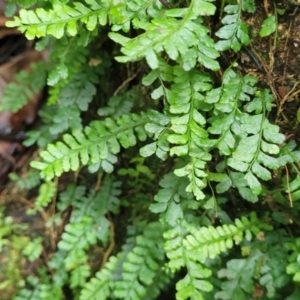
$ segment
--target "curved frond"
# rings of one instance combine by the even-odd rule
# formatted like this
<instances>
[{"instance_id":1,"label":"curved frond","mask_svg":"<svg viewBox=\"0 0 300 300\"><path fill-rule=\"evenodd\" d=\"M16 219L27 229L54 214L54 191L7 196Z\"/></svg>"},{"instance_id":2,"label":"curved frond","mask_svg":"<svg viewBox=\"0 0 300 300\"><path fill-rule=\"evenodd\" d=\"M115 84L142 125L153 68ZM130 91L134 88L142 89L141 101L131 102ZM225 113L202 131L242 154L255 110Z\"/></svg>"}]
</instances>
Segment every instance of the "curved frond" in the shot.
<instances>
[{"instance_id":1,"label":"curved frond","mask_svg":"<svg viewBox=\"0 0 300 300\"><path fill-rule=\"evenodd\" d=\"M97 236L99 228L95 227L93 222L91 218L84 216L80 222L67 224L65 230L58 245L58 249L61 250L66 251L68 254L67 258L64 261L65 269L70 270L87 261L87 256L84 250L88 248L91 245L95 244L97 240Z\"/></svg>"},{"instance_id":2,"label":"curved frond","mask_svg":"<svg viewBox=\"0 0 300 300\"><path fill-rule=\"evenodd\" d=\"M75 129L71 134L66 134L62 137L64 142L58 142L54 145L52 144L48 145L47 149L40 154L44 161L42 162L32 162L32 166L41 170L41 176L49 180L55 176L60 176L63 172L74 171L78 169L80 164L86 165L89 164L95 164L101 162L101 166L105 171L110 172L113 170L112 165L116 160L113 155L119 153L121 145L125 148L134 146L137 142L137 138L143 141L147 138L147 133L143 127L148 123L160 123L160 118L155 119L151 114L142 113L141 115L134 114L130 115L124 115L116 120L106 118L103 122L99 121L94 121L88 126L84 128L84 132ZM164 122L169 119L163 117Z\"/></svg>"},{"instance_id":3,"label":"curved frond","mask_svg":"<svg viewBox=\"0 0 300 300\"><path fill-rule=\"evenodd\" d=\"M51 201L56 193L57 189L57 186L55 182L49 181L50 182L46 182L40 185L38 198L36 198L35 205L35 209L39 210L48 205Z\"/></svg>"},{"instance_id":4,"label":"curved frond","mask_svg":"<svg viewBox=\"0 0 300 300\"><path fill-rule=\"evenodd\" d=\"M161 231L165 227L160 223L150 223L146 228L143 234L136 237L136 245L128 254L122 267L123 271L121 280L116 282L116 287L114 294L117 298L122 299L134 300L135 299L141 299L146 296L146 287L152 285L156 274L160 271L164 261L163 240L162 241Z\"/></svg>"},{"instance_id":5,"label":"curved frond","mask_svg":"<svg viewBox=\"0 0 300 300\"><path fill-rule=\"evenodd\" d=\"M198 230L193 231L192 234L188 235L185 240L185 247L189 250L195 251L197 255L199 261L204 262L206 258L213 258L233 247L234 243L239 245L243 239L250 240L260 232L266 230L271 230L272 226L269 225L264 221L258 219L255 213L250 213L250 220L244 216L240 219L236 219L234 224L225 224L221 226L214 227L212 226L206 227L202 227Z\"/></svg>"},{"instance_id":6,"label":"curved frond","mask_svg":"<svg viewBox=\"0 0 300 300\"><path fill-rule=\"evenodd\" d=\"M184 300L191 298L204 300L202 292L210 292L213 288L212 284L205 278L209 278L212 274L211 270L203 266L199 261L198 255L192 250L186 248L184 240L189 231L194 229L188 223L181 219L175 227L165 232L164 237L166 240L164 247L168 258L169 258L168 267L174 272L184 267L186 267L187 272L183 279L179 280L176 285L176 299Z\"/></svg>"},{"instance_id":7,"label":"curved frond","mask_svg":"<svg viewBox=\"0 0 300 300\"><path fill-rule=\"evenodd\" d=\"M15 300L46 300L53 299L62 300L63 298L62 292L51 284L43 283L37 278L32 276L28 276L27 281L28 287L26 287L22 288L14 299ZM29 289L30 286L33 289Z\"/></svg>"},{"instance_id":8,"label":"curved frond","mask_svg":"<svg viewBox=\"0 0 300 300\"><path fill-rule=\"evenodd\" d=\"M80 300L107 300L112 293L112 287L113 285L115 272L119 258L112 255L109 260L101 271L97 272L95 276L87 283L83 289L80 294Z\"/></svg>"},{"instance_id":9,"label":"curved frond","mask_svg":"<svg viewBox=\"0 0 300 300\"><path fill-rule=\"evenodd\" d=\"M133 25L146 31L144 33L132 39L127 38L117 33L110 33L109 36L116 42L121 44L124 56L116 57L119 62L136 61L145 57L149 66L153 69L158 68L159 64L157 55L165 50L171 59L176 60L180 57L183 63L183 67L186 71L192 69L198 62L209 69L215 70L219 70L219 64L215 59L220 55L215 48L213 40L209 37L209 33L207 28L201 24L202 19L199 16L213 15L216 8L210 1L196 0L192 0L190 6L186 8L170 9L164 11L164 15L152 19L151 22L142 21L135 19ZM196 19L201 22L195 22Z\"/></svg>"},{"instance_id":10,"label":"curved frond","mask_svg":"<svg viewBox=\"0 0 300 300\"><path fill-rule=\"evenodd\" d=\"M223 40L217 41L216 48L220 51L229 50L230 48L237 52L241 49L242 45L248 45L250 42L250 38L248 32L248 28L246 24L242 21L241 17L241 13L243 5L242 3L247 1L243 1L235 5L228 5L223 9L227 14L222 20L223 25L216 33L217 36ZM251 5L246 8L251 9Z\"/></svg>"},{"instance_id":11,"label":"curved frond","mask_svg":"<svg viewBox=\"0 0 300 300\"><path fill-rule=\"evenodd\" d=\"M3 95L1 96L0 111L11 111L16 112L26 105L29 100L33 99L34 96L37 97L39 92L42 90L46 83L46 68L44 63L36 63L31 65L32 71L27 71L23 70L16 74L14 81L9 83L3 90Z\"/></svg>"},{"instance_id":12,"label":"curved frond","mask_svg":"<svg viewBox=\"0 0 300 300\"><path fill-rule=\"evenodd\" d=\"M183 219L184 213L188 209L198 209L200 205L194 198L192 194L186 192L186 188L188 184L187 178L180 178L176 176L172 173L168 173L159 183L161 188L155 196L154 199L157 202L150 205L150 210L154 213L159 213L163 214L163 218L169 225L174 226L176 225L178 220Z\"/></svg>"},{"instance_id":13,"label":"curved frond","mask_svg":"<svg viewBox=\"0 0 300 300\"><path fill-rule=\"evenodd\" d=\"M22 9L20 10L19 17L15 16L13 21L9 21L5 24L9 27L17 27L21 32L25 32L27 39L33 39L36 37L43 37L50 34L59 39L63 37L66 29L71 36L75 36L78 32L78 22L84 23L89 31L94 30L98 24L105 25L107 21L107 8L95 1L91 0L87 0L85 4L78 2L74 2L74 7L58 2L55 3L52 10L46 10L42 8L37 8L35 11Z\"/></svg>"}]
</instances>

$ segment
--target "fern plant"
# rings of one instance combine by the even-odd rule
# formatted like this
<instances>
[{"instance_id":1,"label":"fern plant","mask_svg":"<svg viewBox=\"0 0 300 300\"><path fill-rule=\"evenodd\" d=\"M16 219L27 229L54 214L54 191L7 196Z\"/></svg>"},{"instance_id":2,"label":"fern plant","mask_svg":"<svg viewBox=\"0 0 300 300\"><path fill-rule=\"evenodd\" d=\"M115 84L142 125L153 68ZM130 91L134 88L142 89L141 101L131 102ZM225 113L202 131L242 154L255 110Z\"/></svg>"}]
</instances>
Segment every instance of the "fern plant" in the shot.
<instances>
[{"instance_id":1,"label":"fern plant","mask_svg":"<svg viewBox=\"0 0 300 300\"><path fill-rule=\"evenodd\" d=\"M27 133L26 146L37 143L39 156L31 160L31 166L40 176L31 173L19 183L20 187L29 188L40 187L31 191L36 197L34 210L41 210L49 216L47 226L52 227L52 247L48 247L45 264L27 278L26 285L18 291L15 299L125 299L134 300L167 298L188 299L288 299L299 298L298 238L298 214L300 209L299 150L295 141L287 142L284 130L274 123L275 101L269 89L258 82L258 77L243 73L235 61L225 65L221 58L227 50L234 56L253 40L244 14L254 14L257 8L253 0L225 0L217 3L211 0L173 1L158 0L104 1L85 0L80 2L66 1L33 1L31 10L23 1L16 2L23 8L6 26L16 27L30 39L39 38L36 49L46 48L50 54L47 68L48 100L39 113L42 125ZM20 101L13 98L18 81L5 90L1 108L17 110L31 94L25 90L27 96ZM23 254L33 260L39 255L32 248L40 248L40 240L33 239ZM36 69L30 76L37 77L40 71ZM10 177L19 181L18 174Z\"/></svg>"}]
</instances>

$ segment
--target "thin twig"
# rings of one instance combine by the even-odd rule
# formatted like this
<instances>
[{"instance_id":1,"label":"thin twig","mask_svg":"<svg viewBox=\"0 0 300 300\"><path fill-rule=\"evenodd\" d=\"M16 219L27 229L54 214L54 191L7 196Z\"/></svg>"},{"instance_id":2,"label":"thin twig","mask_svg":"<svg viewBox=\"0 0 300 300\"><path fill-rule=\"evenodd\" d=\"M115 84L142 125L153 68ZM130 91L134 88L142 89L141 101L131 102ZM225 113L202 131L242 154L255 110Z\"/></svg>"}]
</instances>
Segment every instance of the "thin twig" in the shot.
<instances>
[{"instance_id":1,"label":"thin twig","mask_svg":"<svg viewBox=\"0 0 300 300\"><path fill-rule=\"evenodd\" d=\"M300 83L300 81L297 81L293 86L292 88L284 97L280 102L278 108L277 113L277 117L282 114L282 108L285 103L286 102L290 99L294 97L300 93L300 90L296 90L295 92L295 90Z\"/></svg>"},{"instance_id":2,"label":"thin twig","mask_svg":"<svg viewBox=\"0 0 300 300\"><path fill-rule=\"evenodd\" d=\"M97 181L94 189L95 192L99 191L101 186L103 174L102 172L99 172L97 177Z\"/></svg>"},{"instance_id":3,"label":"thin twig","mask_svg":"<svg viewBox=\"0 0 300 300\"><path fill-rule=\"evenodd\" d=\"M139 68L136 73L132 75L132 76L128 78L117 88L113 94L115 97L119 92L120 90L124 88L126 84L127 84L136 77L140 70L140 68Z\"/></svg>"}]
</instances>

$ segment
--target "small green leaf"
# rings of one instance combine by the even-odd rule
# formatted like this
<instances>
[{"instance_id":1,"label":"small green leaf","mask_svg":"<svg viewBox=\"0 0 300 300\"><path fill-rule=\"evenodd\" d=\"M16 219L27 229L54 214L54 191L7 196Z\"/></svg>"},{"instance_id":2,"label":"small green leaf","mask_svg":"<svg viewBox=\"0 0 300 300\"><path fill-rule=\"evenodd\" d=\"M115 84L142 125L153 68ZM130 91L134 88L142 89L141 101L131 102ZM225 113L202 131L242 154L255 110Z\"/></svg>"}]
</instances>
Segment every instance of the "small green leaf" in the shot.
<instances>
[{"instance_id":1,"label":"small green leaf","mask_svg":"<svg viewBox=\"0 0 300 300\"><path fill-rule=\"evenodd\" d=\"M141 148L140 149L139 154L140 152L140 155L144 157L148 157L155 153L157 148L156 142L154 142L152 143L147 145Z\"/></svg>"},{"instance_id":2,"label":"small green leaf","mask_svg":"<svg viewBox=\"0 0 300 300\"><path fill-rule=\"evenodd\" d=\"M249 186L253 192L254 194L259 195L261 191L262 188L260 183L257 179L253 174L252 172L248 172L245 176L246 181L247 181Z\"/></svg>"},{"instance_id":3,"label":"small green leaf","mask_svg":"<svg viewBox=\"0 0 300 300\"><path fill-rule=\"evenodd\" d=\"M232 158L229 158L227 162L228 165L234 169L240 171L240 172L244 172L248 170L249 166L249 164L237 160Z\"/></svg>"},{"instance_id":4,"label":"small green leaf","mask_svg":"<svg viewBox=\"0 0 300 300\"><path fill-rule=\"evenodd\" d=\"M151 72L144 77L143 77L142 81L143 85L148 86L152 84L158 77L159 73L158 74L157 70L152 70Z\"/></svg>"},{"instance_id":5,"label":"small green leaf","mask_svg":"<svg viewBox=\"0 0 300 300\"><path fill-rule=\"evenodd\" d=\"M271 173L265 168L261 166L261 165L256 162L252 165L252 170L255 175L264 180L270 180L272 177Z\"/></svg>"},{"instance_id":6,"label":"small green leaf","mask_svg":"<svg viewBox=\"0 0 300 300\"><path fill-rule=\"evenodd\" d=\"M275 32L277 24L276 25L276 20L275 16L271 15L263 21L262 26L262 27L259 33L260 37L265 37Z\"/></svg>"},{"instance_id":7,"label":"small green leaf","mask_svg":"<svg viewBox=\"0 0 300 300\"><path fill-rule=\"evenodd\" d=\"M216 185L216 192L220 194L220 193L224 193L225 192L232 186L232 182L230 178L225 179L227 180L221 182Z\"/></svg>"},{"instance_id":8,"label":"small green leaf","mask_svg":"<svg viewBox=\"0 0 300 300\"><path fill-rule=\"evenodd\" d=\"M58 83L58 81L62 79L66 79L68 76L68 70L65 64L61 63L52 71L50 73L47 81L48 85L53 86L57 83Z\"/></svg>"}]
</instances>

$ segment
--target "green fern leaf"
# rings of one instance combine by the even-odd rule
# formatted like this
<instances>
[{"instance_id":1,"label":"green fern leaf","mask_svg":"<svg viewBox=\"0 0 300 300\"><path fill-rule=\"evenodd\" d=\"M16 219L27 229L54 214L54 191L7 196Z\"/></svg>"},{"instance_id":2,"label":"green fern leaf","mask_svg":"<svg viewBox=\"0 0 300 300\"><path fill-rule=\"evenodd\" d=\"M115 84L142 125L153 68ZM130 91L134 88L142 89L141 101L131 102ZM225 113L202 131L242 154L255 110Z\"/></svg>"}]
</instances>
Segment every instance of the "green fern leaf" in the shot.
<instances>
[{"instance_id":1,"label":"green fern leaf","mask_svg":"<svg viewBox=\"0 0 300 300\"><path fill-rule=\"evenodd\" d=\"M84 216L80 223L71 223L65 226L65 230L60 241L58 245L59 250L67 251L68 255L64 262L65 266L67 270L73 269L79 265L86 262L87 257L84 251L86 249L91 245L95 244L97 240L97 234L98 228L95 228L91 218Z\"/></svg>"},{"instance_id":2,"label":"green fern leaf","mask_svg":"<svg viewBox=\"0 0 300 300\"><path fill-rule=\"evenodd\" d=\"M169 173L161 180L159 184L161 188L157 194L153 199L157 202L150 205L150 210L154 213L161 213L164 219L169 225L174 226L176 225L178 220L182 219L184 215L184 211L188 209L199 209L199 203L194 200L192 194L185 191L188 184L187 178L180 178L176 176L172 173Z\"/></svg>"},{"instance_id":3,"label":"green fern leaf","mask_svg":"<svg viewBox=\"0 0 300 300\"><path fill-rule=\"evenodd\" d=\"M9 176L10 180L15 181L19 189L20 188L22 190L27 189L31 189L39 185L40 183L40 177L39 172L36 171L38 170L29 170L31 171L27 172L26 177L20 177L15 173L10 173Z\"/></svg>"},{"instance_id":4,"label":"green fern leaf","mask_svg":"<svg viewBox=\"0 0 300 300\"><path fill-rule=\"evenodd\" d=\"M41 254L43 250L42 243L42 238L40 237L38 237L29 242L25 247L22 252L28 259L28 260L32 262L38 258Z\"/></svg>"},{"instance_id":5,"label":"green fern leaf","mask_svg":"<svg viewBox=\"0 0 300 300\"><path fill-rule=\"evenodd\" d=\"M77 185L79 186L77 186L73 184L70 184L64 191L59 194L59 200L57 204L57 206L58 210L62 212L63 211L73 204L80 200L84 197L86 191L86 187L84 186Z\"/></svg>"},{"instance_id":6,"label":"green fern leaf","mask_svg":"<svg viewBox=\"0 0 300 300\"><path fill-rule=\"evenodd\" d=\"M238 244L244 239L244 235L247 240L251 240L252 236L258 234L262 230L270 230L273 228L265 222L259 221L255 213L251 213L250 220L245 217L235 220L235 224L226 224L222 226L214 227L211 226L207 228L203 227L196 231L192 232L192 235L188 235L186 238L186 248L197 252L197 256L200 261L204 262L206 258L213 258L233 247L233 243Z\"/></svg>"},{"instance_id":7,"label":"green fern leaf","mask_svg":"<svg viewBox=\"0 0 300 300\"><path fill-rule=\"evenodd\" d=\"M160 223L150 223L146 228L143 234L136 237L136 246L129 252L123 265L122 280L116 282L116 287L114 294L116 298L132 300L141 299L146 296L146 286L153 284L153 281L157 272L161 271L161 266L164 260L164 253L162 248L163 242L161 234L161 230L165 227Z\"/></svg>"},{"instance_id":8,"label":"green fern leaf","mask_svg":"<svg viewBox=\"0 0 300 300\"><path fill-rule=\"evenodd\" d=\"M248 45L250 42L250 38L248 32L248 28L246 24L241 20L242 3L235 5L227 5L223 10L228 13L222 20L223 27L222 27L215 33L219 38L224 39L217 42L216 47L219 51L229 50L230 48L237 52L241 49L242 45Z\"/></svg>"},{"instance_id":9,"label":"green fern leaf","mask_svg":"<svg viewBox=\"0 0 300 300\"><path fill-rule=\"evenodd\" d=\"M50 72L48 77L47 79L47 83L49 86L53 86L59 82L61 80L68 78L68 69L64 63L60 63Z\"/></svg>"},{"instance_id":10,"label":"green fern leaf","mask_svg":"<svg viewBox=\"0 0 300 300\"><path fill-rule=\"evenodd\" d=\"M81 287L85 286L86 282L86 280L90 275L90 267L87 265L80 265L71 272L70 284L71 288Z\"/></svg>"},{"instance_id":11,"label":"green fern leaf","mask_svg":"<svg viewBox=\"0 0 300 300\"><path fill-rule=\"evenodd\" d=\"M280 289L287 285L290 281L290 276L287 275L285 271L286 266L286 262L288 258L287 250L285 252L285 248L280 245L272 243L268 248L263 258L263 264L261 268L261 276L259 279L259 283L267 289L267 295L270 299L278 294ZM268 238L268 235L265 236Z\"/></svg>"},{"instance_id":12,"label":"green fern leaf","mask_svg":"<svg viewBox=\"0 0 300 300\"><path fill-rule=\"evenodd\" d=\"M83 73L72 76L68 83L62 90L59 97L60 101L60 105L67 107L73 104L77 104L81 111L86 111L88 107L88 104L92 101L93 97L96 93L96 89L92 82L89 79L89 73Z\"/></svg>"},{"instance_id":13,"label":"green fern leaf","mask_svg":"<svg viewBox=\"0 0 300 300\"><path fill-rule=\"evenodd\" d=\"M59 39L63 37L65 33L65 29L71 36L75 36L78 32L78 22L84 23L89 31L93 31L98 24L105 25L107 21L107 9L103 6L92 0L85 1L89 5L87 6L79 2L74 2L74 7L58 2L55 3L52 10L46 10L42 8L38 8L34 11L30 10L21 9L19 13L19 17L15 16L13 21L8 21L6 25L9 27L17 27L21 32L25 33L27 38L30 40L36 37L43 37L50 34Z\"/></svg>"},{"instance_id":14,"label":"green fern leaf","mask_svg":"<svg viewBox=\"0 0 300 300\"><path fill-rule=\"evenodd\" d=\"M38 169L42 170L41 176L48 179L58 176L65 172L78 169L80 164L95 164L105 160L109 159L110 154L117 154L120 150L120 146L127 148L136 145L136 135L142 141L146 139L147 135L144 129L145 124L150 123L151 118L143 112L140 116L136 114L122 116L115 121L108 118L103 121L93 121L89 126L85 127L84 132L75 129L72 134L67 134L63 136L64 142L59 142L55 145L49 144L46 151L41 152L41 156L45 162L32 162L32 166Z\"/></svg>"},{"instance_id":15,"label":"green fern leaf","mask_svg":"<svg viewBox=\"0 0 300 300\"><path fill-rule=\"evenodd\" d=\"M81 113L80 109L77 104L65 105L67 103L63 104L60 107L60 104L56 105L57 111L54 116L52 120L52 124L49 126L49 130L51 134L56 135L67 131L68 129L73 128L82 129L82 121L81 116L80 118ZM81 104L83 108L87 108L88 103L92 100L89 96L90 95L85 95L84 103L83 101L82 104ZM74 90L73 96L76 92Z\"/></svg>"},{"instance_id":16,"label":"green fern leaf","mask_svg":"<svg viewBox=\"0 0 300 300\"><path fill-rule=\"evenodd\" d=\"M187 187L187 192L193 192L197 199L204 199L205 195L201 190L206 186L206 179L207 175L205 171L206 162L211 160L211 154L206 150L211 144L208 138L208 132L203 128L206 122L205 118L200 112L201 103L204 99L203 93L212 89L210 77L202 73L195 70L188 72L176 67L174 69L174 84L172 85L167 97L172 115L171 121L172 125L170 129L174 132L168 136L168 141L175 146L170 149L170 155L184 156L188 154L190 157L190 162L183 168L175 170L175 174L180 177L187 176L191 182Z\"/></svg>"},{"instance_id":17,"label":"green fern leaf","mask_svg":"<svg viewBox=\"0 0 300 300\"><path fill-rule=\"evenodd\" d=\"M146 32L132 39L126 38L116 33L109 33L110 38L122 45L122 51L125 56L115 58L121 62L134 61L139 60L145 57L147 62L152 69L158 68L159 61L156 55L165 50L171 59L176 60L180 57L183 62L183 68L188 71L195 66L197 61L207 68L214 70L219 70L219 63L215 60L219 55L215 48L213 40L209 37L207 28L200 23L202 20L198 17L199 22L193 22L197 17L207 15L213 15L216 8L212 3L205 1L193 0L188 8L184 9L169 10L165 11L164 17L154 18L150 23L134 19L133 23L135 27L143 28Z\"/></svg>"},{"instance_id":18,"label":"green fern leaf","mask_svg":"<svg viewBox=\"0 0 300 300\"><path fill-rule=\"evenodd\" d=\"M107 300L112 293L112 289L114 280L115 270L119 261L119 257L111 256L105 266L101 271L97 272L94 278L93 278L85 285L80 294L80 300Z\"/></svg>"},{"instance_id":19,"label":"green fern leaf","mask_svg":"<svg viewBox=\"0 0 300 300\"><path fill-rule=\"evenodd\" d=\"M129 92L126 92L124 95L116 96L111 97L108 101L108 106L106 107L102 107L98 109L97 114L100 116L109 116L115 119L119 117L124 114L129 114L134 103L134 100Z\"/></svg>"},{"instance_id":20,"label":"green fern leaf","mask_svg":"<svg viewBox=\"0 0 300 300\"><path fill-rule=\"evenodd\" d=\"M242 3L242 10L247 12L250 13L254 13L256 11L255 0L244 0Z\"/></svg>"},{"instance_id":21,"label":"green fern leaf","mask_svg":"<svg viewBox=\"0 0 300 300\"><path fill-rule=\"evenodd\" d=\"M256 78L249 76L243 77L235 73L232 69L228 69L223 75L223 87L212 90L207 93L206 102L214 104L216 117L209 119L211 126L208 130L211 134L220 136L212 144L213 147L217 147L223 155L229 156L225 164L241 173L230 173L228 178L218 186L219 191L227 190L233 183L244 199L253 202L257 201L262 188L260 180L269 180L272 178L271 173L268 169L274 170L279 168L279 161L272 156L279 154L280 150L277 144L283 143L285 136L279 133L279 127L271 124L266 118L267 112L271 110L271 104L273 100L268 90L258 92L254 86L257 80ZM240 108L243 102L248 102L245 109L252 114L255 110L255 115L242 112ZM253 96L255 98L250 102Z\"/></svg>"},{"instance_id":22,"label":"green fern leaf","mask_svg":"<svg viewBox=\"0 0 300 300\"><path fill-rule=\"evenodd\" d=\"M130 24L138 20L143 21L148 21L148 18L151 16L160 14L160 12L153 1L148 1L134 0L129 2L124 3L120 2L110 12L110 18L113 25L112 28L113 31L119 31L121 28L123 32L128 32L130 29Z\"/></svg>"},{"instance_id":23,"label":"green fern leaf","mask_svg":"<svg viewBox=\"0 0 300 300\"><path fill-rule=\"evenodd\" d=\"M11 111L16 112L22 108L25 104L42 90L46 83L46 71L45 64L40 63L36 63L31 65L32 72L26 71L21 71L15 75L15 81L11 82L4 88L2 97L1 98L0 111Z\"/></svg>"},{"instance_id":24,"label":"green fern leaf","mask_svg":"<svg viewBox=\"0 0 300 300\"><path fill-rule=\"evenodd\" d=\"M284 244L285 248L289 250L291 253L288 258L288 265L286 265L286 273L290 275L293 275L293 281L298 282L300 282L300 269L298 260L299 260L298 256L299 256L300 243L300 239L298 238L292 242L288 242Z\"/></svg>"},{"instance_id":25,"label":"green fern leaf","mask_svg":"<svg viewBox=\"0 0 300 300\"><path fill-rule=\"evenodd\" d=\"M56 192L57 188L57 186L55 182L50 181L42 184L39 189L39 194L35 202L35 209L40 210L44 207L46 207L51 201Z\"/></svg>"},{"instance_id":26,"label":"green fern leaf","mask_svg":"<svg viewBox=\"0 0 300 300\"><path fill-rule=\"evenodd\" d=\"M218 273L218 277L221 278L227 277L228 281L222 283L221 287L223 291L215 293L215 299L229 300L232 299L247 299L253 293L254 289L254 284L253 279L256 265L255 261L259 259L261 255L260 251L255 251L249 258L245 259L232 259L226 263L227 269L221 269Z\"/></svg>"},{"instance_id":27,"label":"green fern leaf","mask_svg":"<svg viewBox=\"0 0 300 300\"><path fill-rule=\"evenodd\" d=\"M118 197L121 193L120 187L122 182L117 181L113 181L111 177L106 176L102 184L101 189L97 193L93 192L89 193L86 197L84 194L85 190L82 186L76 187L72 184L65 192L62 196L63 204L63 208L66 208L66 205L70 205L73 207L73 211L70 220L71 223L75 223L80 222L84 216L88 216L94 220L94 226L98 226L97 237L100 241L106 242L109 236L109 229L110 223L106 216L107 212L117 213L119 212L120 200Z\"/></svg>"},{"instance_id":28,"label":"green fern leaf","mask_svg":"<svg viewBox=\"0 0 300 300\"><path fill-rule=\"evenodd\" d=\"M27 282L29 286L27 289L27 287L21 289L18 293L14 300L46 300L53 299L62 300L63 298L62 292L58 289L52 285L40 282L38 278L32 276L28 276L27 278Z\"/></svg>"},{"instance_id":29,"label":"green fern leaf","mask_svg":"<svg viewBox=\"0 0 300 300\"><path fill-rule=\"evenodd\" d=\"M173 273L165 273L167 272L163 269L162 269L158 272L157 272L153 280L153 283L150 285L146 287L146 295L145 300L156 300L159 296L162 291L170 284L172 279L173 279L174 275Z\"/></svg>"},{"instance_id":30,"label":"green fern leaf","mask_svg":"<svg viewBox=\"0 0 300 300\"><path fill-rule=\"evenodd\" d=\"M199 258L198 254L186 248L184 241L184 239L190 230L196 230L193 228L183 220L179 222L175 227L165 232L164 237L166 240L165 247L166 254L169 259L168 266L171 270L173 272L183 267L186 267L187 273L184 278L178 281L176 285L177 292L176 295L176 299L182 300L191 298L198 299L204 299L202 292L211 291L213 287L211 283L204 279L211 276L212 272L208 269L198 262Z\"/></svg>"}]
</instances>

